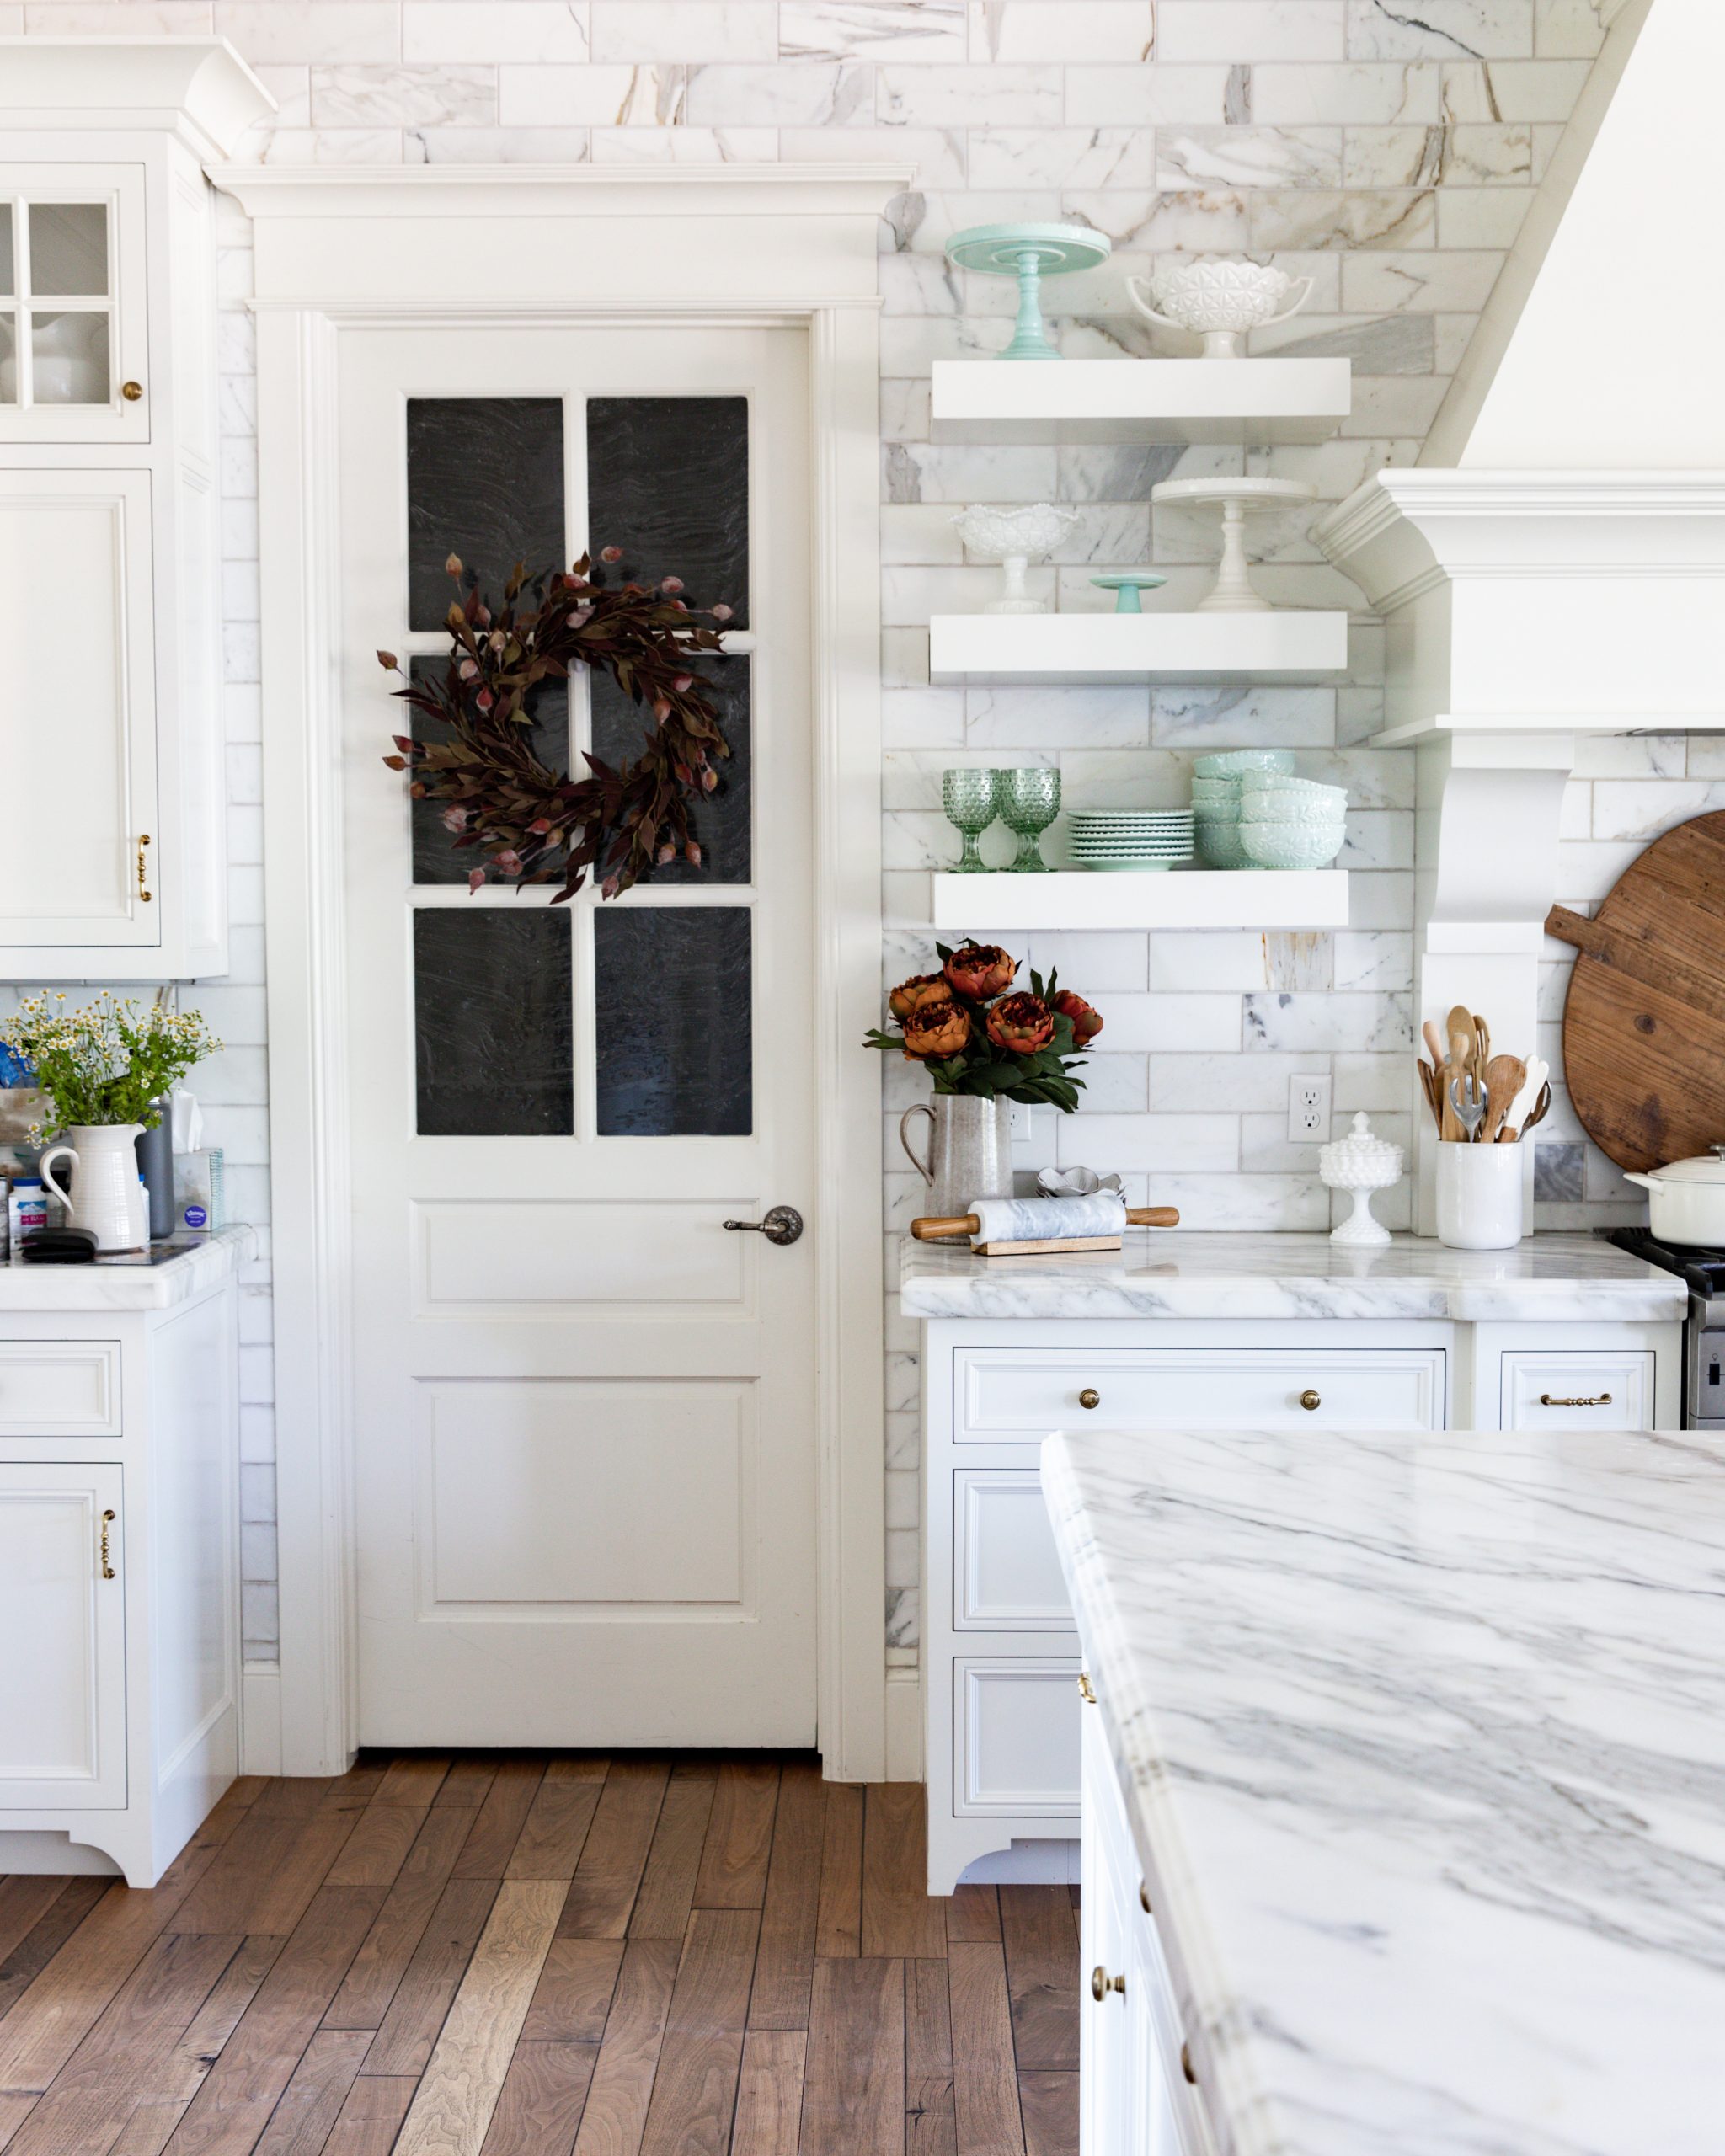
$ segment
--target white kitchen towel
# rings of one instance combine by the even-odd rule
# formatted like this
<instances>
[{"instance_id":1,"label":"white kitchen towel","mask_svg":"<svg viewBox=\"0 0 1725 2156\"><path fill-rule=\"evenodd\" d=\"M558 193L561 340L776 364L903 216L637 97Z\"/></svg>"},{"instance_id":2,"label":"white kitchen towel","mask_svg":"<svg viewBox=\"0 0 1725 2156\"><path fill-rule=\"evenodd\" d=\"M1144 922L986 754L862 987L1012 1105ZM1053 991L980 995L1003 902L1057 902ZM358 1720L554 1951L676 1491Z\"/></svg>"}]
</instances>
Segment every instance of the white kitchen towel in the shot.
<instances>
[{"instance_id":1,"label":"white kitchen towel","mask_svg":"<svg viewBox=\"0 0 1725 2156\"><path fill-rule=\"evenodd\" d=\"M1122 1235L1127 1222L1124 1199L1116 1193L1099 1192L1087 1196L1017 1199L987 1198L971 1200L969 1209L980 1224L972 1237L975 1243L1111 1236Z\"/></svg>"}]
</instances>

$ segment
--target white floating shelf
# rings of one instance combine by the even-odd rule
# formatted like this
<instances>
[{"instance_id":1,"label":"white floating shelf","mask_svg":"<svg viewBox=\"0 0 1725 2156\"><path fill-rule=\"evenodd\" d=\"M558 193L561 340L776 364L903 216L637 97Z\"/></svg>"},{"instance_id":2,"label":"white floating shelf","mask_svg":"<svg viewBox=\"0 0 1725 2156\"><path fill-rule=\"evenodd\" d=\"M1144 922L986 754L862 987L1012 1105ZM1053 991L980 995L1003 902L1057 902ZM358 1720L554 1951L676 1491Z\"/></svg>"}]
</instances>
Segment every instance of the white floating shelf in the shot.
<instances>
[{"instance_id":1,"label":"white floating shelf","mask_svg":"<svg viewBox=\"0 0 1725 2156\"><path fill-rule=\"evenodd\" d=\"M934 926L962 932L1123 929L1334 929L1348 926L1348 873L1334 868L1311 871L1174 869L1164 872L958 874L942 871L934 874Z\"/></svg>"},{"instance_id":2,"label":"white floating shelf","mask_svg":"<svg viewBox=\"0 0 1725 2156\"><path fill-rule=\"evenodd\" d=\"M1265 446L1317 443L1333 438L1351 411L1351 361L1342 358L1269 359L1104 360L1048 364L936 360L932 368L932 435L937 441L1012 445L1152 443Z\"/></svg>"},{"instance_id":3,"label":"white floating shelf","mask_svg":"<svg viewBox=\"0 0 1725 2156\"><path fill-rule=\"evenodd\" d=\"M1278 611L1258 613L1146 612L1133 615L1103 611L1033 615L943 615L931 620L931 681L935 683L1100 684L1151 680L1197 682L1251 678L1290 683L1322 683L1346 673L1348 617L1345 611Z\"/></svg>"}]
</instances>

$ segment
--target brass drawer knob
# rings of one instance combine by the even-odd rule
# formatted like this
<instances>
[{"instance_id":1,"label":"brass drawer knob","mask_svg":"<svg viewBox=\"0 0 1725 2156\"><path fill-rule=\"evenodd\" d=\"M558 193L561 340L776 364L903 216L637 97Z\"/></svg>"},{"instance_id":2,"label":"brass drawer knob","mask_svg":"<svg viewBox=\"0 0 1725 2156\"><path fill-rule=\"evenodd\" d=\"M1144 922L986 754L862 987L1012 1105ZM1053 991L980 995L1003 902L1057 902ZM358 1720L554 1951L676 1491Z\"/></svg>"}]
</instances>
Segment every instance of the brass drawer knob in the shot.
<instances>
[{"instance_id":1,"label":"brass drawer knob","mask_svg":"<svg viewBox=\"0 0 1725 2156\"><path fill-rule=\"evenodd\" d=\"M1092 1411L1101 1405L1101 1396L1098 1390L1092 1387L1085 1387L1078 1395L1079 1406L1085 1410Z\"/></svg>"},{"instance_id":2,"label":"brass drawer knob","mask_svg":"<svg viewBox=\"0 0 1725 2156\"><path fill-rule=\"evenodd\" d=\"M1087 1672L1080 1671L1076 1679L1077 1687L1084 1702L1088 1705L1096 1705L1097 1696Z\"/></svg>"},{"instance_id":3,"label":"brass drawer knob","mask_svg":"<svg viewBox=\"0 0 1725 2156\"><path fill-rule=\"evenodd\" d=\"M1181 2066L1183 2077L1188 2084L1196 2085L1197 2079L1192 2063L1188 2045L1183 2041L1180 2055Z\"/></svg>"},{"instance_id":4,"label":"brass drawer knob","mask_svg":"<svg viewBox=\"0 0 1725 2156\"><path fill-rule=\"evenodd\" d=\"M1540 1396L1540 1406L1549 1408L1589 1408L1607 1406L1612 1404L1612 1396L1608 1392L1592 1397L1580 1396L1573 1397L1555 1396L1547 1393Z\"/></svg>"},{"instance_id":5,"label":"brass drawer knob","mask_svg":"<svg viewBox=\"0 0 1725 2156\"><path fill-rule=\"evenodd\" d=\"M1104 2004L1111 1992L1124 1996L1125 1979L1124 1974L1110 1975L1103 1965L1097 1965L1092 1971L1091 1980L1092 1998L1098 2004Z\"/></svg>"},{"instance_id":6,"label":"brass drawer knob","mask_svg":"<svg viewBox=\"0 0 1725 2156\"><path fill-rule=\"evenodd\" d=\"M142 384L134 380L128 380L121 385L121 394L124 399L130 403L136 403L142 398L143 392Z\"/></svg>"},{"instance_id":7,"label":"brass drawer knob","mask_svg":"<svg viewBox=\"0 0 1725 2156\"><path fill-rule=\"evenodd\" d=\"M1138 1892L1140 1907L1146 1914L1152 1914L1152 1905L1146 1881L1140 1879Z\"/></svg>"},{"instance_id":8,"label":"brass drawer knob","mask_svg":"<svg viewBox=\"0 0 1725 2156\"><path fill-rule=\"evenodd\" d=\"M1315 1412L1322 1406L1321 1395L1314 1389L1306 1389L1299 1396L1298 1405L1306 1412Z\"/></svg>"}]
</instances>

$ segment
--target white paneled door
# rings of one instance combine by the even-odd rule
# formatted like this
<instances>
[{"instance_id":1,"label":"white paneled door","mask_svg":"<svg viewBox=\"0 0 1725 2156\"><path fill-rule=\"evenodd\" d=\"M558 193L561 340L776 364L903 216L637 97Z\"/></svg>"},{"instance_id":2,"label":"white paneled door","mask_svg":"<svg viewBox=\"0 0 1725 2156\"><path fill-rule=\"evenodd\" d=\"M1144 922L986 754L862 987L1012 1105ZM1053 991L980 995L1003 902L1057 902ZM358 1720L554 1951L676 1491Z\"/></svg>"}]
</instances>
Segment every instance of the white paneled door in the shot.
<instances>
[{"instance_id":1,"label":"white paneled door","mask_svg":"<svg viewBox=\"0 0 1725 2156\"><path fill-rule=\"evenodd\" d=\"M355 1482L360 1739L368 1743L797 1745L815 1739L812 1246L727 1226L788 1205L812 1220L810 793L806 339L799 330L679 328L366 330L343 335L340 569L346 759L345 905L353 1141ZM691 602L733 609L732 650L706 662L734 752L724 790L697 813L705 857L614 902L466 885L476 860L382 763L405 718L373 653L441 669L452 552L498 600L513 563L545 569L607 545L623 550L618 574L682 578ZM608 680L542 691L535 738L546 760L633 758L649 720Z\"/></svg>"}]
</instances>

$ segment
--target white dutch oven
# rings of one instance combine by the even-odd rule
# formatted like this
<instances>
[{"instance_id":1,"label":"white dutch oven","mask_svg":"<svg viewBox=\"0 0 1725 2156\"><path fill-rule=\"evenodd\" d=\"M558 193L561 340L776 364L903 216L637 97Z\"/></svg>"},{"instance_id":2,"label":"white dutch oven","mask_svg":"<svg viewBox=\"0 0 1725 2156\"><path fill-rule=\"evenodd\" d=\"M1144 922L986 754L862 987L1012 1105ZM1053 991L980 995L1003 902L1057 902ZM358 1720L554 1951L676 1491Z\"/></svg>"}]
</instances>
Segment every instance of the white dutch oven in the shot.
<instances>
[{"instance_id":1,"label":"white dutch oven","mask_svg":"<svg viewBox=\"0 0 1725 2156\"><path fill-rule=\"evenodd\" d=\"M1663 1241L1717 1249L1725 1247L1725 1145L1714 1145L1710 1155L1686 1159L1663 1166L1651 1174L1627 1173L1625 1180L1645 1187L1650 1193L1650 1224L1653 1235Z\"/></svg>"}]
</instances>

